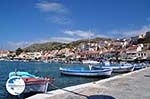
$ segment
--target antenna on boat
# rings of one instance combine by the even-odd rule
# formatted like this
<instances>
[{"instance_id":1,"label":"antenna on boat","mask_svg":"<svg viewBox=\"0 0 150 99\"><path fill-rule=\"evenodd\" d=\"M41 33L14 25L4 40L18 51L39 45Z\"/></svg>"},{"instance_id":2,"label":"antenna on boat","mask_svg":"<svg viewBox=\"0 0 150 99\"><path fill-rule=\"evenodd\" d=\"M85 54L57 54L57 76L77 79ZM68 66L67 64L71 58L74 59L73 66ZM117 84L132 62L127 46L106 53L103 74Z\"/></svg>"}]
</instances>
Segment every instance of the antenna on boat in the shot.
<instances>
[{"instance_id":1,"label":"antenna on boat","mask_svg":"<svg viewBox=\"0 0 150 99\"><path fill-rule=\"evenodd\" d=\"M89 66L89 70L92 70L92 65L91 64L87 65Z\"/></svg>"},{"instance_id":2,"label":"antenna on boat","mask_svg":"<svg viewBox=\"0 0 150 99\"><path fill-rule=\"evenodd\" d=\"M15 68L15 76L17 76L17 68Z\"/></svg>"}]
</instances>

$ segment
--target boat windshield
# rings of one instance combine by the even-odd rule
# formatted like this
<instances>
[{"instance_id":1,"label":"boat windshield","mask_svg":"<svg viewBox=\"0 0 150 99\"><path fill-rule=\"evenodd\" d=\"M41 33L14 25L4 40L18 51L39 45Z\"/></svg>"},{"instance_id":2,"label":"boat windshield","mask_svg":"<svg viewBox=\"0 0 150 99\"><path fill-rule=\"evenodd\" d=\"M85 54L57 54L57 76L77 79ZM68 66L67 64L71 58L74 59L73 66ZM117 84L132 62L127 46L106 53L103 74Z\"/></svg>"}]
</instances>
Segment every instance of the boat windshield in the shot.
<instances>
[{"instance_id":1,"label":"boat windshield","mask_svg":"<svg viewBox=\"0 0 150 99\"><path fill-rule=\"evenodd\" d=\"M23 78L40 78L36 76L28 73L29 72L11 72L9 75L9 77L15 76L19 76Z\"/></svg>"}]
</instances>

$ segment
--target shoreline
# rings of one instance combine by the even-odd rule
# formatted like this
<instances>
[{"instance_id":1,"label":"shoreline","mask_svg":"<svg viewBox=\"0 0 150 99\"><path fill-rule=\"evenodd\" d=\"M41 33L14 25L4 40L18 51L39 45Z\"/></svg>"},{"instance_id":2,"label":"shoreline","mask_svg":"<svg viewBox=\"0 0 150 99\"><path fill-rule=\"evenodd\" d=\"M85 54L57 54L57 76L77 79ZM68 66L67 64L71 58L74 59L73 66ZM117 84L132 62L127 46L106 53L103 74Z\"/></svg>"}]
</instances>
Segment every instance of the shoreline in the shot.
<instances>
[{"instance_id":1,"label":"shoreline","mask_svg":"<svg viewBox=\"0 0 150 99\"><path fill-rule=\"evenodd\" d=\"M127 78L130 76L134 75L141 72L146 71L148 69L150 69L150 68L146 67L148 68L146 68L139 70L123 74L122 74L112 77L97 81L83 84L75 85L77 86L72 86L64 88L51 91L47 92L48 93L37 94L27 98L25 99L48 99L46 98L50 99L49 98L53 99L53 97L58 97L64 94L69 94L69 92L75 92L76 94L76 91L80 91L87 88L88 89L89 87L89 89L93 87L95 88L98 84L98 86L105 84L104 83L116 81L120 79ZM63 99L65 99L64 97Z\"/></svg>"}]
</instances>

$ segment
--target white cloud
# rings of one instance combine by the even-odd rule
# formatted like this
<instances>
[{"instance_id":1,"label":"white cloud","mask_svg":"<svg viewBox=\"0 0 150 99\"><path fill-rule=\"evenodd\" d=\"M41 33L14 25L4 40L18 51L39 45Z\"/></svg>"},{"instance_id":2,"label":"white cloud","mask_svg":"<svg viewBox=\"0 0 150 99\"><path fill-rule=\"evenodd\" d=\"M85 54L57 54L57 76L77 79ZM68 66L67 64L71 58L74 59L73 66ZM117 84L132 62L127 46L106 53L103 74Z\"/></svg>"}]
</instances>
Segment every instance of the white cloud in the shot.
<instances>
[{"instance_id":1,"label":"white cloud","mask_svg":"<svg viewBox=\"0 0 150 99\"><path fill-rule=\"evenodd\" d=\"M48 14L46 20L47 18L47 20L57 24L64 25L72 23L72 20L69 18L68 17L69 10L65 7L66 6L60 3L54 2L41 1L43 2L36 3L35 6L37 8L41 11L43 12L47 12L49 15Z\"/></svg>"},{"instance_id":2,"label":"white cloud","mask_svg":"<svg viewBox=\"0 0 150 99\"><path fill-rule=\"evenodd\" d=\"M58 24L60 24L64 25L73 23L74 22L70 19L64 16L54 16L49 18L51 22Z\"/></svg>"},{"instance_id":3,"label":"white cloud","mask_svg":"<svg viewBox=\"0 0 150 99\"><path fill-rule=\"evenodd\" d=\"M108 37L114 38L118 38L129 37L136 36L140 34L144 33L148 31L150 31L150 25L145 25L141 27L141 28L129 30L115 30L109 31L106 33Z\"/></svg>"},{"instance_id":4,"label":"white cloud","mask_svg":"<svg viewBox=\"0 0 150 99\"><path fill-rule=\"evenodd\" d=\"M53 42L58 42L67 43L81 39L89 38L90 35L90 37L94 37L97 35L93 32L78 30L76 30L72 31L68 30L63 32L63 33L67 35L65 36L51 37L48 39L44 39L33 41L27 41L29 42L25 41L17 42L11 42L13 41L8 42L8 44L9 48L13 49L20 48L24 48L32 44L38 43Z\"/></svg>"},{"instance_id":5,"label":"white cloud","mask_svg":"<svg viewBox=\"0 0 150 99\"><path fill-rule=\"evenodd\" d=\"M64 33L70 36L76 36L80 38L88 38L95 37L97 35L93 32L89 31L77 30L72 30L74 31L70 30L66 30L65 32L64 30Z\"/></svg>"},{"instance_id":6,"label":"white cloud","mask_svg":"<svg viewBox=\"0 0 150 99\"><path fill-rule=\"evenodd\" d=\"M7 49L10 50L14 50L18 48L24 48L30 45L38 43L38 44L41 43L51 42L55 42L68 43L79 39L68 37L52 37L48 39L43 39L35 41L27 41L29 42L25 41L15 42L11 41L7 42Z\"/></svg>"},{"instance_id":7,"label":"white cloud","mask_svg":"<svg viewBox=\"0 0 150 99\"><path fill-rule=\"evenodd\" d=\"M50 41L48 40L38 40L36 41L19 41L21 42L17 41L19 42L9 41L7 43L7 47L8 49L13 50L19 48L24 48L30 45L37 43L44 43Z\"/></svg>"},{"instance_id":8,"label":"white cloud","mask_svg":"<svg viewBox=\"0 0 150 99\"><path fill-rule=\"evenodd\" d=\"M77 38L67 37L53 37L49 40L52 41L58 42L67 43L78 40Z\"/></svg>"},{"instance_id":9,"label":"white cloud","mask_svg":"<svg viewBox=\"0 0 150 99\"><path fill-rule=\"evenodd\" d=\"M40 3L36 3L35 7L40 9L40 10L44 12L48 12L61 13L66 13L69 11L67 9L63 4L54 2L38 2Z\"/></svg>"},{"instance_id":10,"label":"white cloud","mask_svg":"<svg viewBox=\"0 0 150 99\"><path fill-rule=\"evenodd\" d=\"M138 35L142 33L144 33L148 31L150 31L150 25L146 25L144 26L139 29L129 31L125 32L124 33L125 36L129 37L130 36L134 36Z\"/></svg>"},{"instance_id":11,"label":"white cloud","mask_svg":"<svg viewBox=\"0 0 150 99\"><path fill-rule=\"evenodd\" d=\"M94 37L100 37L107 38L111 38L107 36L108 35L102 34L98 34Z\"/></svg>"},{"instance_id":12,"label":"white cloud","mask_svg":"<svg viewBox=\"0 0 150 99\"><path fill-rule=\"evenodd\" d=\"M62 36L54 37L52 37L48 39L43 39L35 41L29 42L25 41L17 42L8 42L8 48L15 49L20 47L23 48L35 43L40 43L51 42L49 41L54 42L54 41L57 42L67 43L81 39L84 39L96 37L105 37L109 38L108 37L114 38L121 37L119 38L127 37L136 36L142 33L144 33L148 31L150 31L150 25L146 25L138 29L130 30L124 31L126 30L115 30L105 33L102 34L98 34L94 32L79 30L66 30L62 32L67 35L65 36L60 37Z\"/></svg>"}]
</instances>

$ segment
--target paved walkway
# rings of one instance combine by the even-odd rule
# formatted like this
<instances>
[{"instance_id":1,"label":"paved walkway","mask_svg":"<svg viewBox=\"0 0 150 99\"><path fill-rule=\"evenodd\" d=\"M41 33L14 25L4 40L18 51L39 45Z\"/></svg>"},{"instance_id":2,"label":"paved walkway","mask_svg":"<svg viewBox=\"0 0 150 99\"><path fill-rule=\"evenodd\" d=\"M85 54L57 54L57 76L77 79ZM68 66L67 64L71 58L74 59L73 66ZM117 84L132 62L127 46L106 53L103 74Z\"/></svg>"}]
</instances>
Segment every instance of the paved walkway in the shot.
<instances>
[{"instance_id":1,"label":"paved walkway","mask_svg":"<svg viewBox=\"0 0 150 99\"><path fill-rule=\"evenodd\" d=\"M76 86L65 88L62 90L57 90L49 92L45 94L38 94L28 98L29 99L150 99L150 68L146 68L146 69L141 70L126 74L124 74L110 78L95 82L84 84Z\"/></svg>"}]
</instances>

